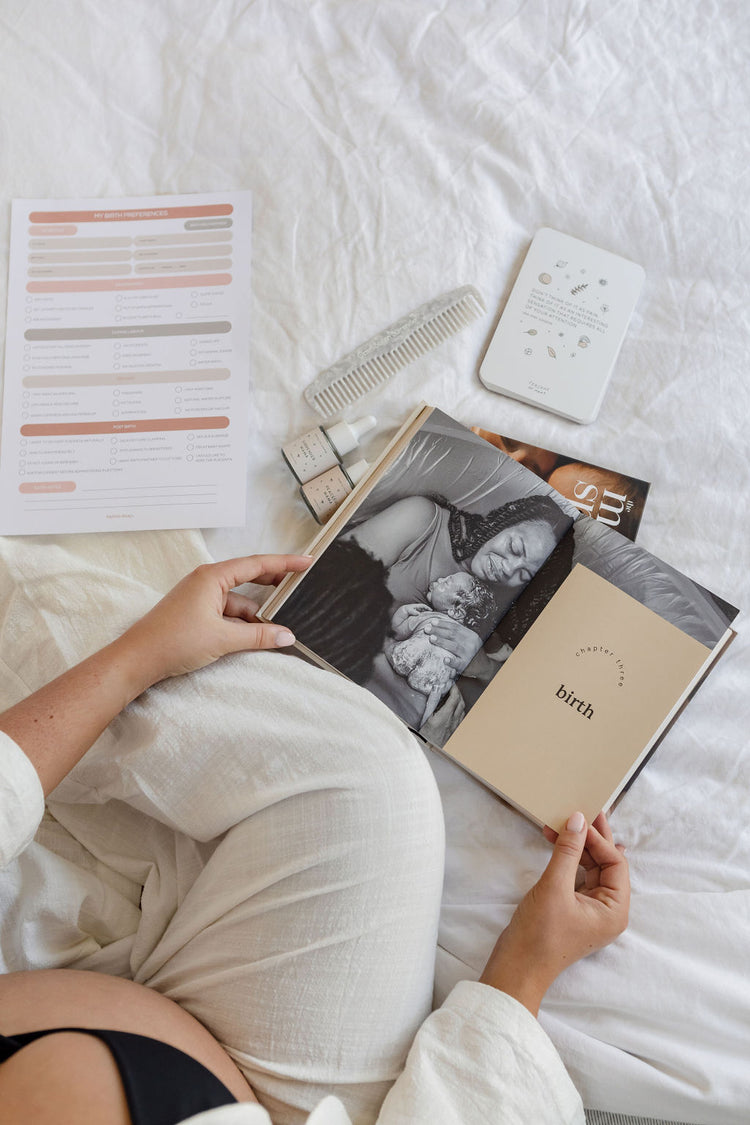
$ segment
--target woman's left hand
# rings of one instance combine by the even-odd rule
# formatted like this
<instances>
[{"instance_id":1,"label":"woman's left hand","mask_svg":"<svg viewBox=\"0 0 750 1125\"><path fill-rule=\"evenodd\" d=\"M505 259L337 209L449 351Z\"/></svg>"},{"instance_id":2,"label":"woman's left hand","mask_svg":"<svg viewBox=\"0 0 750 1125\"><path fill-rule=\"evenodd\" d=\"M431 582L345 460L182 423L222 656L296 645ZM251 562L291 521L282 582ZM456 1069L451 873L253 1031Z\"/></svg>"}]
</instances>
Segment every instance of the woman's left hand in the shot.
<instances>
[{"instance_id":1,"label":"woman's left hand","mask_svg":"<svg viewBox=\"0 0 750 1125\"><path fill-rule=\"evenodd\" d=\"M152 682L196 670L231 652L279 648L293 644L295 639L289 630L280 625L257 622L258 602L232 589L244 583L275 585L288 573L306 570L312 559L308 556L286 555L257 555L200 566L184 578L148 613L131 627L116 643L138 653L147 669L147 678Z\"/></svg>"},{"instance_id":2,"label":"woman's left hand","mask_svg":"<svg viewBox=\"0 0 750 1125\"><path fill-rule=\"evenodd\" d=\"M447 660L452 668L462 671L470 662L482 646L481 637L473 630L458 622L443 616L425 625L422 631L430 637L431 643L436 644L445 649L450 655Z\"/></svg>"}]
</instances>

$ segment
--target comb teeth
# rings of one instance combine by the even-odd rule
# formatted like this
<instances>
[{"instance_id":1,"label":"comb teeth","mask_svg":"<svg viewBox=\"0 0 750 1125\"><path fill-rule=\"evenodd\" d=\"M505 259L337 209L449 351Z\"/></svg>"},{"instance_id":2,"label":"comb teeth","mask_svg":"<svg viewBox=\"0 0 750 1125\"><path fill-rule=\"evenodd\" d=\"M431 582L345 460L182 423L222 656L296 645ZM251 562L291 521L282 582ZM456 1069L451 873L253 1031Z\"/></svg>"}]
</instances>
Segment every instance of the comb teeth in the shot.
<instances>
[{"instance_id":1,"label":"comb teeth","mask_svg":"<svg viewBox=\"0 0 750 1125\"><path fill-rule=\"evenodd\" d=\"M393 324L320 373L306 389L304 395L308 403L325 419L340 412L381 386L395 373L464 328L486 312L480 293L473 286L463 286L426 303Z\"/></svg>"}]
</instances>

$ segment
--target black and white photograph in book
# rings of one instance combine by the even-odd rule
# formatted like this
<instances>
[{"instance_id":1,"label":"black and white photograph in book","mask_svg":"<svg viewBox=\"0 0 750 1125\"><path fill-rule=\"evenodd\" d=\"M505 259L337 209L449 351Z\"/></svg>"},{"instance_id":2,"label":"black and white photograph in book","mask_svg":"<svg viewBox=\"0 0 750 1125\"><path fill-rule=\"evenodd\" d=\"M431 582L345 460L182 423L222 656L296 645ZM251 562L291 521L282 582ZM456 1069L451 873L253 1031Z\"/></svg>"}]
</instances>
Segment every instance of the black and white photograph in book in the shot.
<instances>
[{"instance_id":1,"label":"black and white photograph in book","mask_svg":"<svg viewBox=\"0 0 750 1125\"><path fill-rule=\"evenodd\" d=\"M467 704L455 685L478 677L484 686L505 654L481 651L497 624L571 526L578 511L539 478L436 409L274 617L290 627L303 645L341 672L368 688L414 729L441 747L463 717Z\"/></svg>"}]
</instances>

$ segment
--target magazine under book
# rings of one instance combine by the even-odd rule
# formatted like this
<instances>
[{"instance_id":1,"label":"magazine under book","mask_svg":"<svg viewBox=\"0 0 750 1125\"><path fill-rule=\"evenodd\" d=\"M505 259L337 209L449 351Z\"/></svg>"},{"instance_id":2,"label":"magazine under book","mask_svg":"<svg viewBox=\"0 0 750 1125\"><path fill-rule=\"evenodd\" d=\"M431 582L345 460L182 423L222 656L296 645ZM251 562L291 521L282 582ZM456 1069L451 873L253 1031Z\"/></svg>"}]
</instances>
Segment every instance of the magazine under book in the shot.
<instances>
[{"instance_id":1,"label":"magazine under book","mask_svg":"<svg viewBox=\"0 0 750 1125\"><path fill-rule=\"evenodd\" d=\"M545 480L562 495L571 501L581 511L635 541L641 521L650 486L649 482L625 473L511 438L473 425L472 431Z\"/></svg>"}]
</instances>

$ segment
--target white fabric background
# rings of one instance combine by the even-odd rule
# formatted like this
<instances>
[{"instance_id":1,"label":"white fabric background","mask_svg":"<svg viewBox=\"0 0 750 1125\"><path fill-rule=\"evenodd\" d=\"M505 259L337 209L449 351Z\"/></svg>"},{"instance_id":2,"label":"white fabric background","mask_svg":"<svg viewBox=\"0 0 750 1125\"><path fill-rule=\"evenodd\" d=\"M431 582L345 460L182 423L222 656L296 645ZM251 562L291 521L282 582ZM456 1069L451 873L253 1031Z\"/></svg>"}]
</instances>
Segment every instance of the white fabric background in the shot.
<instances>
[{"instance_id":1,"label":"white fabric background","mask_svg":"<svg viewBox=\"0 0 750 1125\"><path fill-rule=\"evenodd\" d=\"M0 0L0 159L4 196L67 197L250 188L254 194L253 396L246 527L206 535L216 558L247 551L302 548L316 530L277 451L280 443L316 423L300 392L318 370L422 302L461 283L477 284L491 311L484 320L396 376L371 405L381 425L363 452L374 456L417 400L426 399L460 419L615 467L653 481L639 542L743 608L750 604L746 507L750 481L750 404L745 364L750 322L750 238L747 215L750 26L744 1L518 0L332 0L242 3L223 0ZM746 1062L750 999L747 965L750 915L748 643L743 615L738 638L612 818L618 838L629 845L634 887L631 927L619 944L568 971L551 992L543 1019L589 1106L726 1125L745 1120L750 1093ZM600 417L583 428L485 391L475 374L492 326L535 229L554 226L643 263L648 278ZM438 974L439 997L459 976L476 974L513 905L540 870L548 853L536 830L445 761L434 760L448 818L448 861ZM0 213L2 254L7 259L8 206Z\"/></svg>"}]
</instances>

